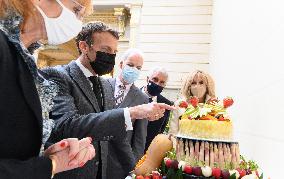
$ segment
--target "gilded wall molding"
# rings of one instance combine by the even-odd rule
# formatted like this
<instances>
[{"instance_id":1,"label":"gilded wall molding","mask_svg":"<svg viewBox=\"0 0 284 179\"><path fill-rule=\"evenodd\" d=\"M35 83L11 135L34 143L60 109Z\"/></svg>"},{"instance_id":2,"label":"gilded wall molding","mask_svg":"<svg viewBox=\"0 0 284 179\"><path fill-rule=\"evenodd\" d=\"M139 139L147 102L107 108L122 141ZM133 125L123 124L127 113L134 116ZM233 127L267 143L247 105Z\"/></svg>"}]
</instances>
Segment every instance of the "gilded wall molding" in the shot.
<instances>
[{"instance_id":1,"label":"gilded wall molding","mask_svg":"<svg viewBox=\"0 0 284 179\"><path fill-rule=\"evenodd\" d=\"M84 18L84 23L92 21L101 21L107 24L118 24L118 20L116 16L114 15L114 11L107 11L103 12L97 12L93 13L90 15Z\"/></svg>"},{"instance_id":2,"label":"gilded wall molding","mask_svg":"<svg viewBox=\"0 0 284 179\"><path fill-rule=\"evenodd\" d=\"M93 4L97 6L102 5L111 6L109 5L114 5L118 6L119 5L123 5L123 6L128 4L132 5L136 5L141 6L143 5L143 0L93 0Z\"/></svg>"}]
</instances>

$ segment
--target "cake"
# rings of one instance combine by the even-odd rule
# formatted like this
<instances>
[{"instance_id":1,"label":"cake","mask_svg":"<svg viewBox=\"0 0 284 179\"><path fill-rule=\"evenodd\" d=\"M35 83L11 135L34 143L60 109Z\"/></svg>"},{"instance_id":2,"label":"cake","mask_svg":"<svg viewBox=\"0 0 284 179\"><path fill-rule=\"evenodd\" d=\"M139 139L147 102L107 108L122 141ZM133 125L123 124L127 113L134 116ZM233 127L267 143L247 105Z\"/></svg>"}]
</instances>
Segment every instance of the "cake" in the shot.
<instances>
[{"instance_id":1,"label":"cake","mask_svg":"<svg viewBox=\"0 0 284 179\"><path fill-rule=\"evenodd\" d=\"M192 97L189 102L183 101L178 101L178 111L182 111L178 117L178 129L174 139L175 147L170 151L167 154L163 161L157 161L162 163L160 169L156 169L160 172L160 178L162 177L171 179L178 178L191 179L196 178L200 179L213 178L217 179L246 178L252 178L254 179L263 178L263 176L259 177L258 171L258 167L254 161L247 161L240 155L238 142L234 141L233 136L233 125L232 121L227 113L227 108L231 106L234 102L233 99L228 97L221 101L217 100L209 100L206 104L202 103L198 103L198 98ZM136 171L142 171L143 167L139 168L144 161L140 161L136 167L134 173L141 175L133 178L143 178L146 174L150 178L157 175L157 171L153 174L149 171L142 173ZM165 156L165 151L161 149L153 151L153 149L159 147L155 146L158 142L152 142L149 148L152 154L155 153L160 156ZM146 161L144 164L144 168L149 168ZM168 140L164 139L169 144Z\"/></svg>"},{"instance_id":2,"label":"cake","mask_svg":"<svg viewBox=\"0 0 284 179\"><path fill-rule=\"evenodd\" d=\"M222 104L216 102L216 101L212 100L205 104L200 104L202 103L196 104L197 98L191 98L191 102L194 104L188 104L184 101L180 101L179 108L185 108L184 113L179 117L180 119L179 124L179 128L177 136L188 138L204 140L227 141L231 141L233 138L233 126L231 121L227 114L226 109L233 104L233 99L229 98L224 99L225 106Z\"/></svg>"}]
</instances>

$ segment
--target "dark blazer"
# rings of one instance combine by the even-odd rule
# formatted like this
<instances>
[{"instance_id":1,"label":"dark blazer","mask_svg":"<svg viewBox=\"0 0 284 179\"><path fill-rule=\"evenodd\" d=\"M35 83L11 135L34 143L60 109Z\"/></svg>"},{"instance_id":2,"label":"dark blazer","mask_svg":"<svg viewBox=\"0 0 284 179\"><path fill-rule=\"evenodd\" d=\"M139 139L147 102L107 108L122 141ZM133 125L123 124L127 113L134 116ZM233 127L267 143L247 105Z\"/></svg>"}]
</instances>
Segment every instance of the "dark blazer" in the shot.
<instances>
[{"instance_id":1,"label":"dark blazer","mask_svg":"<svg viewBox=\"0 0 284 179\"><path fill-rule=\"evenodd\" d=\"M166 110L163 117L158 120L154 121L150 121L148 122L147 131L147 136L146 140L145 151L147 150L150 144L156 135L163 133L167 125L170 115L170 111L168 110ZM172 102L163 96L162 95L158 95L157 98L157 103L164 103L169 105L173 105L173 102Z\"/></svg>"},{"instance_id":2,"label":"dark blazer","mask_svg":"<svg viewBox=\"0 0 284 179\"><path fill-rule=\"evenodd\" d=\"M32 179L50 179L51 175L52 165L50 159L43 157L38 157L42 141L42 122L41 105L33 79L29 70L23 59L19 54L15 47L7 38L0 29L0 79L1 83L0 90L0 168L0 179L17 179L21 178Z\"/></svg>"},{"instance_id":3,"label":"dark blazer","mask_svg":"<svg viewBox=\"0 0 284 179\"><path fill-rule=\"evenodd\" d=\"M63 138L70 137L76 137L81 138L89 136L93 138L96 151L96 157L81 168L59 174L56 178L89 179L95 179L98 171L99 158L101 154L103 169L102 174L105 179L105 175L107 156L107 152L108 140L112 145L117 146L118 141L123 140L126 136L124 113L124 109L119 109L107 110L113 108L113 103L108 100L112 97L112 92L108 82L102 78L100 78L101 85L103 90L104 112L100 110L97 100L93 92L89 81L77 65L74 60L67 65L44 69L43 71L48 78L56 83L59 87L59 95L54 100L54 107L51 114L52 118L54 119L56 124L54 132L51 137L51 141L57 141ZM118 147L117 152L121 161L127 165L131 159L119 154L121 151ZM101 148L101 152L99 152L99 144ZM100 144L97 143L101 140Z\"/></svg>"},{"instance_id":4,"label":"dark blazer","mask_svg":"<svg viewBox=\"0 0 284 179\"><path fill-rule=\"evenodd\" d=\"M120 148L122 148L126 155L131 155L133 158L133 169L134 169L136 162L142 157L144 153L144 149L146 141L147 127L148 121L145 119L138 119L133 122L133 131L127 131L127 139L121 142ZM147 104L149 102L147 94L145 94L138 88L134 85L132 85L129 90L129 91L122 102L117 108L131 107L143 104ZM126 177L123 171L127 170L126 166L121 165L119 161L117 160L116 151L110 147L109 150L109 159L107 173L109 177L107 178L111 178L111 176L116 176L117 179L124 178ZM116 79L114 78L106 79L110 84L112 88L112 100L115 104L114 96ZM130 170L127 171L130 172Z\"/></svg>"}]
</instances>

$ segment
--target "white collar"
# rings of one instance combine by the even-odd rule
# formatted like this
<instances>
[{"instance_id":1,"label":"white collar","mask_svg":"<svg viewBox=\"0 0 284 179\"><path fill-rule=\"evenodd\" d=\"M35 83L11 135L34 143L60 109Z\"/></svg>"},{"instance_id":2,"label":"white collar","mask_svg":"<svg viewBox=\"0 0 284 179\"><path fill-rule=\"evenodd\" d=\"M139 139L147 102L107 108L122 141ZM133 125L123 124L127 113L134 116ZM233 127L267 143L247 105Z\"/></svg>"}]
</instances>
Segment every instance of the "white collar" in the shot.
<instances>
[{"instance_id":1,"label":"white collar","mask_svg":"<svg viewBox=\"0 0 284 179\"><path fill-rule=\"evenodd\" d=\"M93 76L94 76L86 67L82 65L81 61L78 59L75 61L78 66L83 73L87 78Z\"/></svg>"}]
</instances>

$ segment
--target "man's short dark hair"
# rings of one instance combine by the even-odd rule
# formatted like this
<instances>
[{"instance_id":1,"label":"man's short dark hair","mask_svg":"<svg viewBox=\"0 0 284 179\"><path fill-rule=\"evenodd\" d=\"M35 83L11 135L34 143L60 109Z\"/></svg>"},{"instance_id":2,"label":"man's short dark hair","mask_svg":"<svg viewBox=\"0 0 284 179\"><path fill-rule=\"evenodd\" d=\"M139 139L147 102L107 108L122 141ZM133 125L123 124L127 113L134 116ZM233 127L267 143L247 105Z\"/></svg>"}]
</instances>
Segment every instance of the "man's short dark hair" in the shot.
<instances>
[{"instance_id":1,"label":"man's short dark hair","mask_svg":"<svg viewBox=\"0 0 284 179\"><path fill-rule=\"evenodd\" d=\"M119 35L117 31L110 28L104 23L102 22L97 21L95 22L90 22L84 25L81 31L77 36L76 39L76 44L79 52L81 55L81 51L79 47L79 43L80 41L84 41L90 46L94 44L93 39L92 37L94 33L108 32L109 33L118 40L119 39Z\"/></svg>"}]
</instances>

